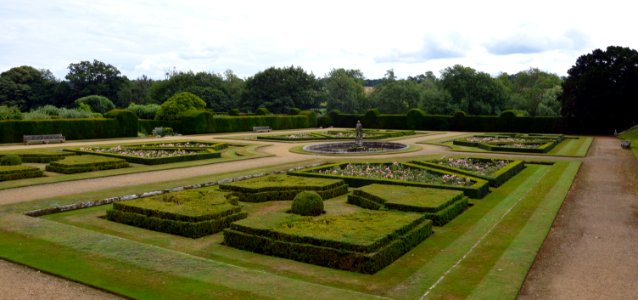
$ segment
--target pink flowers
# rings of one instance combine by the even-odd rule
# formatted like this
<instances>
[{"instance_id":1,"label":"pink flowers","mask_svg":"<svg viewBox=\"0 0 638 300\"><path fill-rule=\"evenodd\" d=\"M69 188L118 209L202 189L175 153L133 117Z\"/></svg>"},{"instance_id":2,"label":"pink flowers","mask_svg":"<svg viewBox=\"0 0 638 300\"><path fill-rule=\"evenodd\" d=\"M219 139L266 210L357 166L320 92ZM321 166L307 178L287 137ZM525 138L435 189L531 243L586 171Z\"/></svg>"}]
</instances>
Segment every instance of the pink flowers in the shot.
<instances>
[{"instance_id":1,"label":"pink flowers","mask_svg":"<svg viewBox=\"0 0 638 300\"><path fill-rule=\"evenodd\" d=\"M446 158L436 161L439 165L442 165L460 169L473 172L482 175L488 175L506 166L511 161L505 160L490 159L472 158Z\"/></svg>"},{"instance_id":2,"label":"pink flowers","mask_svg":"<svg viewBox=\"0 0 638 300\"><path fill-rule=\"evenodd\" d=\"M114 147L108 148L101 148L97 147L93 148L90 147L86 148L80 148L81 151L87 151L99 153L109 153L127 156L131 156L143 158L158 158L180 156L198 153L200 151L184 150L162 150L140 149L134 149L124 148L119 145Z\"/></svg>"}]
</instances>

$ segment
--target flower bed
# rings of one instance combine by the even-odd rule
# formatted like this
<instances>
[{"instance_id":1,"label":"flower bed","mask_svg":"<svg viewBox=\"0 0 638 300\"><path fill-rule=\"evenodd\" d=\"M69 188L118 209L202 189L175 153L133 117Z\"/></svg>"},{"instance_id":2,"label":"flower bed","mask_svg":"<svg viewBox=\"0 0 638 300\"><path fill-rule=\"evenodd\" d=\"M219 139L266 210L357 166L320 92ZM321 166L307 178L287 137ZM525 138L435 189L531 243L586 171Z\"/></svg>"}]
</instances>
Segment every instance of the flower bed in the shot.
<instances>
[{"instance_id":1,"label":"flower bed","mask_svg":"<svg viewBox=\"0 0 638 300\"><path fill-rule=\"evenodd\" d=\"M126 148L135 149L139 149L174 150L178 149L183 150L194 150L192 149L204 150L208 149L215 150L222 150L227 148L229 144L223 143L217 143L194 141L189 141L185 142L164 142L154 143L135 145L126 145Z\"/></svg>"},{"instance_id":2,"label":"flower bed","mask_svg":"<svg viewBox=\"0 0 638 300\"><path fill-rule=\"evenodd\" d=\"M347 186L342 180L334 179L314 178L294 176L290 176L282 174L277 174L230 183L220 185L220 190L231 192L233 196L237 196L240 201L253 202L260 202L278 200L292 200L299 193L303 191L315 191L325 200L347 193Z\"/></svg>"},{"instance_id":3,"label":"flower bed","mask_svg":"<svg viewBox=\"0 0 638 300\"><path fill-rule=\"evenodd\" d=\"M403 187L380 184L371 184L356 190L352 194L348 196L348 203L375 210L382 209L390 209L424 213L427 219L431 219L436 226L441 226L447 223L463 212L468 205L468 201L462 192L458 191L416 187Z\"/></svg>"},{"instance_id":4,"label":"flower bed","mask_svg":"<svg viewBox=\"0 0 638 300\"><path fill-rule=\"evenodd\" d=\"M355 130L330 130L328 131L307 132L281 135L275 135L257 136L257 139L285 141L297 141L320 140L343 139L354 140L356 136ZM415 131L405 130L376 130L373 129L369 130L364 130L363 135L363 139L381 139L409 135L413 135Z\"/></svg>"},{"instance_id":5,"label":"flower bed","mask_svg":"<svg viewBox=\"0 0 638 300\"><path fill-rule=\"evenodd\" d=\"M386 211L374 211L364 210L348 214L334 215L324 215L317 217L306 217L283 213L273 213L254 218L245 219L234 223L224 231L224 243L232 247L334 268L365 273L374 273L388 265L428 237L432 232L432 222L426 219L422 214Z\"/></svg>"},{"instance_id":6,"label":"flower bed","mask_svg":"<svg viewBox=\"0 0 638 300\"><path fill-rule=\"evenodd\" d=\"M317 140L324 139L326 138L322 136L312 132L305 132L301 133L290 134L280 135L273 135L257 136L257 139L273 140L288 141L298 141Z\"/></svg>"},{"instance_id":7,"label":"flower bed","mask_svg":"<svg viewBox=\"0 0 638 300\"><path fill-rule=\"evenodd\" d=\"M151 165L205 159L221 157L221 153L202 150L170 149L148 149L123 147L118 145L118 146L106 148L107 147L86 147L76 150L72 149L67 151L73 151L78 153L91 154L113 157L124 159L129 162Z\"/></svg>"},{"instance_id":8,"label":"flower bed","mask_svg":"<svg viewBox=\"0 0 638 300\"><path fill-rule=\"evenodd\" d=\"M454 140L452 144L461 146L474 147L489 151L517 152L530 153L547 153L563 140L563 135L519 134L510 134L508 135L479 135L456 140Z\"/></svg>"},{"instance_id":9,"label":"flower bed","mask_svg":"<svg viewBox=\"0 0 638 300\"><path fill-rule=\"evenodd\" d=\"M40 177L43 176L43 172L38 168L29 166L21 165L15 165L13 166L0 166L0 181L14 180L26 178Z\"/></svg>"},{"instance_id":10,"label":"flower bed","mask_svg":"<svg viewBox=\"0 0 638 300\"><path fill-rule=\"evenodd\" d=\"M80 155L76 156L69 156L62 160L52 162L46 166L46 170L54 172L68 174L75 173L88 172L102 170L121 168L129 167L129 164L123 159L92 155Z\"/></svg>"},{"instance_id":11,"label":"flower bed","mask_svg":"<svg viewBox=\"0 0 638 300\"><path fill-rule=\"evenodd\" d=\"M481 198L489 192L489 185L487 181L480 179L443 170L415 164L407 163L395 163L376 163L372 164L360 163L337 163L311 168L289 173L294 175L305 176L343 179L349 185L353 187L358 187L369 184L376 183L381 183L399 185L427 187L436 187L446 189L460 190L464 191L467 196L474 198Z\"/></svg>"},{"instance_id":12,"label":"flower bed","mask_svg":"<svg viewBox=\"0 0 638 300\"><path fill-rule=\"evenodd\" d=\"M505 182L525 168L524 162L519 160L505 160L482 158L469 158L445 158L440 160L424 161L414 161L411 163L442 169L483 179L489 181L491 185L495 187L499 186Z\"/></svg>"},{"instance_id":13,"label":"flower bed","mask_svg":"<svg viewBox=\"0 0 638 300\"><path fill-rule=\"evenodd\" d=\"M227 227L234 221L246 218L247 214L241 211L240 206L227 199L227 194L210 188L206 189L191 190L159 195L151 197L113 203L113 209L107 210L107 219L117 222L157 231L180 235L192 238L196 238L218 232Z\"/></svg>"}]
</instances>

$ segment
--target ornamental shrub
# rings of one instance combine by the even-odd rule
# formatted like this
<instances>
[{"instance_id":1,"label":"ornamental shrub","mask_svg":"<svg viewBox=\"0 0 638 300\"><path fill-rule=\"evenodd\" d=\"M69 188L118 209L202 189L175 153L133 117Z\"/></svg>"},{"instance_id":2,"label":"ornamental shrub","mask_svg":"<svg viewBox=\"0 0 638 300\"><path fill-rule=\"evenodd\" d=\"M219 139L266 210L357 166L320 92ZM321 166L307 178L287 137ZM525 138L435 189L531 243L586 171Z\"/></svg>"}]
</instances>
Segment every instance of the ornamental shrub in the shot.
<instances>
[{"instance_id":1,"label":"ornamental shrub","mask_svg":"<svg viewBox=\"0 0 638 300\"><path fill-rule=\"evenodd\" d=\"M88 96L82 97L74 101L76 107L80 107L82 103L89 106L92 112L95 112L103 114L115 108L114 103L109 99L103 96L95 95Z\"/></svg>"},{"instance_id":2,"label":"ornamental shrub","mask_svg":"<svg viewBox=\"0 0 638 300\"><path fill-rule=\"evenodd\" d=\"M298 115L301 111L300 109L296 108L290 108L288 112L289 115Z\"/></svg>"},{"instance_id":3,"label":"ornamental shrub","mask_svg":"<svg viewBox=\"0 0 638 300\"><path fill-rule=\"evenodd\" d=\"M156 104L152 104L140 105L133 103L131 103L127 108L127 110L131 111L137 115L139 119L144 119L153 120L160 109L160 105Z\"/></svg>"},{"instance_id":4,"label":"ornamental shrub","mask_svg":"<svg viewBox=\"0 0 638 300\"><path fill-rule=\"evenodd\" d=\"M292 203L291 211L292 213L304 216L318 216L324 212L324 206L322 198L316 192L312 191L303 191L296 195Z\"/></svg>"},{"instance_id":5,"label":"ornamental shrub","mask_svg":"<svg viewBox=\"0 0 638 300\"><path fill-rule=\"evenodd\" d=\"M264 107L261 107L257 109L256 114L257 115L270 115L271 113L268 109Z\"/></svg>"},{"instance_id":6,"label":"ornamental shrub","mask_svg":"<svg viewBox=\"0 0 638 300\"><path fill-rule=\"evenodd\" d=\"M176 94L167 100L162 104L160 109L157 113L155 118L161 120L173 120L178 119L180 114L188 111L192 111L205 110L206 102L199 97L191 93L187 92L182 92Z\"/></svg>"},{"instance_id":7,"label":"ornamental shrub","mask_svg":"<svg viewBox=\"0 0 638 300\"><path fill-rule=\"evenodd\" d=\"M10 154L8 155L6 155L0 158L0 165L5 166L21 165L22 164L22 160L21 159L18 155Z\"/></svg>"},{"instance_id":8,"label":"ornamental shrub","mask_svg":"<svg viewBox=\"0 0 638 300\"><path fill-rule=\"evenodd\" d=\"M229 110L228 115L231 116L237 116L241 114L240 110L236 108L232 108L234 109Z\"/></svg>"},{"instance_id":9,"label":"ornamental shrub","mask_svg":"<svg viewBox=\"0 0 638 300\"><path fill-rule=\"evenodd\" d=\"M22 116L21 112L19 108L14 106L9 107L9 106L2 105L1 107L0 105L0 120L18 120L22 119Z\"/></svg>"}]
</instances>

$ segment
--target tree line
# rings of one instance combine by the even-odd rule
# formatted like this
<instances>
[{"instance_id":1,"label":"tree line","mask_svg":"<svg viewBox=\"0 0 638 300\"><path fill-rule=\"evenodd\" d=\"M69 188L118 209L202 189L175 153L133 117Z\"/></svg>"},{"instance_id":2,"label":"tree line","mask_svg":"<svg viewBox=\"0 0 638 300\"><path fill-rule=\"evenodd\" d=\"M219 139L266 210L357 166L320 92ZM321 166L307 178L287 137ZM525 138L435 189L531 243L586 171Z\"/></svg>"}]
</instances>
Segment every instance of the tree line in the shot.
<instances>
[{"instance_id":1,"label":"tree line","mask_svg":"<svg viewBox=\"0 0 638 300\"><path fill-rule=\"evenodd\" d=\"M321 78L298 67L272 67L245 78L240 78L230 70L223 73L182 71L169 72L164 80L156 80L143 76L130 80L112 65L96 60L69 64L65 79L58 79L48 70L25 66L16 67L0 73L0 105L17 107L24 112L43 106L73 107L78 105L77 99L95 94L108 98L119 108L133 105L160 104L179 92L189 92L204 100L207 109L217 112L239 111L253 113L262 107L273 113L286 113L293 109L338 110L344 113L363 113L374 107L383 113L396 114L404 113L418 107L429 114L453 114L459 111L472 115L495 115L507 110L514 110L518 116L561 116L576 120L577 126L589 126L588 123L603 120L611 127L621 128L635 124L637 120L634 116L638 89L638 51L627 48L611 46L604 50L596 49L592 53L581 56L565 78L534 68L513 74L502 73L495 77L467 66L455 65L442 70L438 76L430 71L403 79L397 78L392 70L388 70L382 79L366 79L360 70L335 68Z\"/></svg>"}]
</instances>

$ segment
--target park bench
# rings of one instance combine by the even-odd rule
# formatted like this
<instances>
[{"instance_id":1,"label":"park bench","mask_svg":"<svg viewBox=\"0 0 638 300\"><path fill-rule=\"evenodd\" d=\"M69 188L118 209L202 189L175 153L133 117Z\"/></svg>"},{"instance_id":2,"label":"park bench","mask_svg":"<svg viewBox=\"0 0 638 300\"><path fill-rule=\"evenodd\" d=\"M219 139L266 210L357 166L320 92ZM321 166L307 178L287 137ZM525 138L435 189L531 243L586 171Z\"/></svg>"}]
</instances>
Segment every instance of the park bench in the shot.
<instances>
[{"instance_id":1,"label":"park bench","mask_svg":"<svg viewBox=\"0 0 638 300\"><path fill-rule=\"evenodd\" d=\"M51 142L57 142L61 143L65 141L65 137L61 134L47 134L45 135L23 135L23 140L24 144L38 143L42 143L47 144Z\"/></svg>"},{"instance_id":2,"label":"park bench","mask_svg":"<svg viewBox=\"0 0 638 300\"><path fill-rule=\"evenodd\" d=\"M625 140L621 142L621 147L624 149L630 149L631 147L631 141L627 140Z\"/></svg>"},{"instance_id":3,"label":"park bench","mask_svg":"<svg viewBox=\"0 0 638 300\"><path fill-rule=\"evenodd\" d=\"M272 131L271 127L269 126L253 126L253 131L256 132L268 132Z\"/></svg>"}]
</instances>

